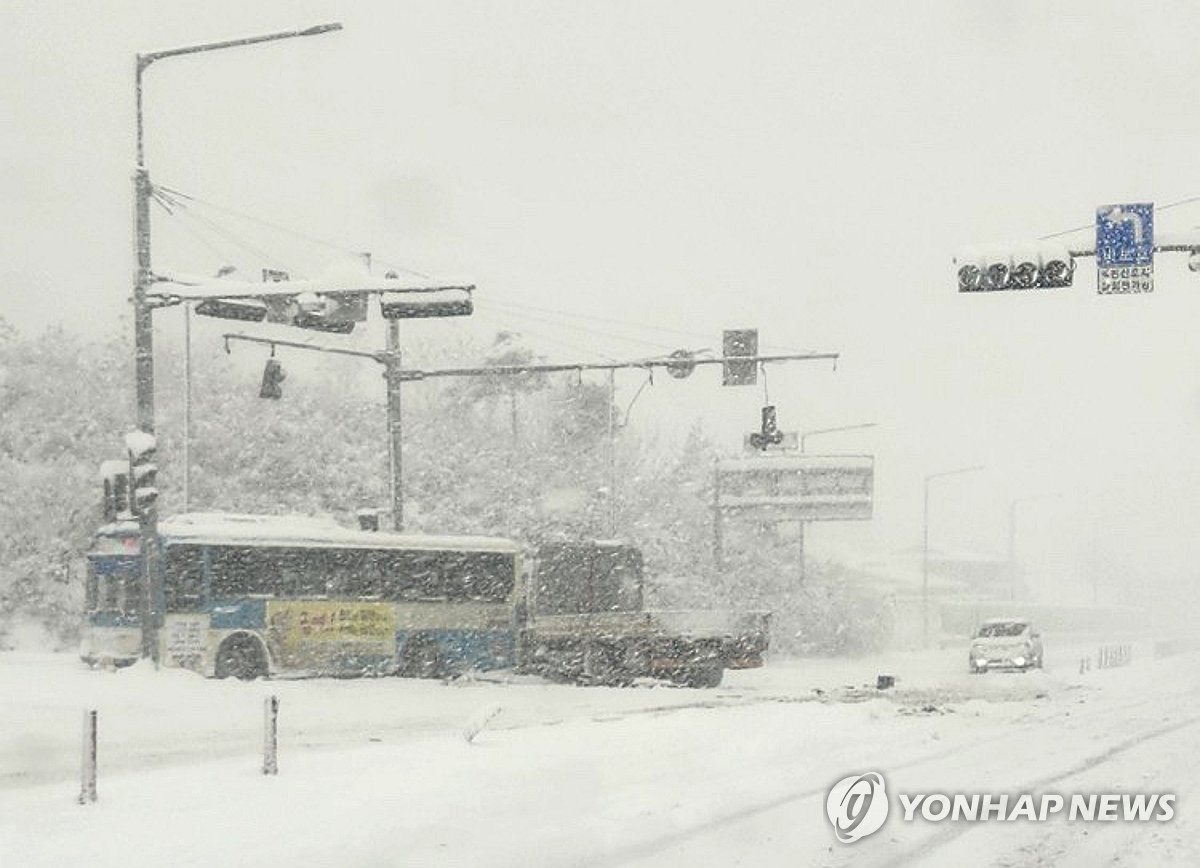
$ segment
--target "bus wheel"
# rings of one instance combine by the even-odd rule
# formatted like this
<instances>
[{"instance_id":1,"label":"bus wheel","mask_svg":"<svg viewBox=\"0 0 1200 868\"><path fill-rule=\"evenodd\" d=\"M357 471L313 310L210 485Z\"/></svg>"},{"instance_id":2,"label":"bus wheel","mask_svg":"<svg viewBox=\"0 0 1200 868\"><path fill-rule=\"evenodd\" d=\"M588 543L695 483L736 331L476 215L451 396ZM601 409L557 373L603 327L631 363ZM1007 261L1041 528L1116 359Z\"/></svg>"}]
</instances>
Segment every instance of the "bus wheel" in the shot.
<instances>
[{"instance_id":1,"label":"bus wheel","mask_svg":"<svg viewBox=\"0 0 1200 868\"><path fill-rule=\"evenodd\" d=\"M406 677L427 678L435 678L443 675L444 663L438 644L431 638L419 636L410 640L405 644L400 657L399 674Z\"/></svg>"},{"instance_id":2,"label":"bus wheel","mask_svg":"<svg viewBox=\"0 0 1200 868\"><path fill-rule=\"evenodd\" d=\"M267 676L267 662L260 643L255 638L245 635L229 637L220 646L216 659L215 674L217 678L233 677L246 681Z\"/></svg>"}]
</instances>

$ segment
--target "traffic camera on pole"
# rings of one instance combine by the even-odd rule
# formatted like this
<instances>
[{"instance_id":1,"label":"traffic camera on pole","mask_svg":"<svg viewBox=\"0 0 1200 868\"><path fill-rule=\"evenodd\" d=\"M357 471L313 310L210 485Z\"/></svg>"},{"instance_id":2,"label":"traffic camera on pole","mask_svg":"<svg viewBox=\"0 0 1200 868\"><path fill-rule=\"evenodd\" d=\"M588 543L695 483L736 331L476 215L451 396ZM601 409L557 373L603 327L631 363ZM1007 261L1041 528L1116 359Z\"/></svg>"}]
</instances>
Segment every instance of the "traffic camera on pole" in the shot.
<instances>
[{"instance_id":1,"label":"traffic camera on pole","mask_svg":"<svg viewBox=\"0 0 1200 868\"><path fill-rule=\"evenodd\" d=\"M959 292L977 292L1016 289L1057 288L1072 286L1075 263L1068 248L1054 242L1045 241L1037 243L1023 243L1007 247L968 248L955 257Z\"/></svg>"},{"instance_id":2,"label":"traffic camera on pole","mask_svg":"<svg viewBox=\"0 0 1200 868\"><path fill-rule=\"evenodd\" d=\"M130 511L134 517L141 518L151 515L157 501L159 493L156 483L157 466L155 462L157 448L156 437L143 431L135 431L126 435L125 442L128 455L129 471L128 482Z\"/></svg>"}]
</instances>

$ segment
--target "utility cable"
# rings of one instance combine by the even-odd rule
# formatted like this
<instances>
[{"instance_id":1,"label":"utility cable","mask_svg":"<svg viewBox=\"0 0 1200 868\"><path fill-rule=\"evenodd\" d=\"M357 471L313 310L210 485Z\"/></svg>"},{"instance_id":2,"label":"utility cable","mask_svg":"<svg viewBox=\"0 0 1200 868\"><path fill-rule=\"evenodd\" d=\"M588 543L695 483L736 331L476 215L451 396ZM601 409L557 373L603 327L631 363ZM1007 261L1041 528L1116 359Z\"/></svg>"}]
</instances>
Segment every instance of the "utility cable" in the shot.
<instances>
[{"instance_id":1,"label":"utility cable","mask_svg":"<svg viewBox=\"0 0 1200 868\"><path fill-rule=\"evenodd\" d=\"M279 232L307 242L325 247L349 256L359 256L363 251L352 249L342 244L313 236L268 220L179 191L158 184L156 188L162 190L173 196L188 200L242 219L250 221ZM375 260L385 267L429 280L434 279L428 274L372 256Z\"/></svg>"},{"instance_id":2,"label":"utility cable","mask_svg":"<svg viewBox=\"0 0 1200 868\"><path fill-rule=\"evenodd\" d=\"M515 331L523 334L527 334L545 341L556 344L574 352L580 352L599 357L607 362L617 363L619 360L604 353L575 345L543 333L526 329L518 322L515 329L511 320L498 319L495 313L492 315L476 310L474 316L497 325L508 331ZM504 317L504 313L499 313L499 317Z\"/></svg>"},{"instance_id":3,"label":"utility cable","mask_svg":"<svg viewBox=\"0 0 1200 868\"><path fill-rule=\"evenodd\" d=\"M201 234L196 228L186 221L181 219L175 223L192 237L216 256L222 263L235 264L236 257L229 256L228 252L222 249ZM156 190L154 194L154 200L169 216L176 216L176 212L168 201L158 195Z\"/></svg>"},{"instance_id":4,"label":"utility cable","mask_svg":"<svg viewBox=\"0 0 1200 868\"><path fill-rule=\"evenodd\" d=\"M675 347L643 339L629 337L611 332L565 323L528 313L495 311L513 318L526 319L560 328L566 328L589 335L613 339L642 346L649 346L659 350L670 350ZM484 306L490 306L491 303L489 299L484 298L480 300Z\"/></svg>"},{"instance_id":5,"label":"utility cable","mask_svg":"<svg viewBox=\"0 0 1200 868\"><path fill-rule=\"evenodd\" d=\"M189 207L187 202L176 198L174 194L164 188L160 188L170 204L179 211L177 215L181 218L185 214L191 219L206 227L214 234L222 237L265 261L290 271L289 266L266 251L250 243L231 230L227 229L209 218L199 214Z\"/></svg>"},{"instance_id":6,"label":"utility cable","mask_svg":"<svg viewBox=\"0 0 1200 868\"><path fill-rule=\"evenodd\" d=\"M523 303L489 297L485 300L490 304L528 309L567 318L577 318L625 326L650 331L658 331L706 341L711 340L712 335L660 326L653 326L626 320L622 320L536 306ZM764 344L763 349L772 349L790 353L799 353L812 351L798 349L793 347L774 344ZM664 349L666 345L650 343Z\"/></svg>"},{"instance_id":7,"label":"utility cable","mask_svg":"<svg viewBox=\"0 0 1200 868\"><path fill-rule=\"evenodd\" d=\"M1050 240L1061 236L1083 231L1094 229L1096 224L1093 222L1085 225L1046 235L1039 236L1037 240ZM1193 196L1163 205L1158 205L1154 206L1154 211L1162 211L1189 204L1200 202L1200 196Z\"/></svg>"}]
</instances>

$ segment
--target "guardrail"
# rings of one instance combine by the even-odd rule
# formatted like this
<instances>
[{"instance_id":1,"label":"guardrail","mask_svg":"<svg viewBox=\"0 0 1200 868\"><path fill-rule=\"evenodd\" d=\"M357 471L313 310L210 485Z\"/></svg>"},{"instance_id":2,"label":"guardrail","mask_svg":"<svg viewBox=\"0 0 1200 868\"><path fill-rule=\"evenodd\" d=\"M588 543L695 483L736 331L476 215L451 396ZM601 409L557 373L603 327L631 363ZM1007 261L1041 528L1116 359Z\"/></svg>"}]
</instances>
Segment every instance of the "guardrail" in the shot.
<instances>
[{"instance_id":1,"label":"guardrail","mask_svg":"<svg viewBox=\"0 0 1200 868\"><path fill-rule=\"evenodd\" d=\"M1132 644L1111 644L1101 646L1097 658L1097 668L1111 668L1128 665L1133 661Z\"/></svg>"}]
</instances>

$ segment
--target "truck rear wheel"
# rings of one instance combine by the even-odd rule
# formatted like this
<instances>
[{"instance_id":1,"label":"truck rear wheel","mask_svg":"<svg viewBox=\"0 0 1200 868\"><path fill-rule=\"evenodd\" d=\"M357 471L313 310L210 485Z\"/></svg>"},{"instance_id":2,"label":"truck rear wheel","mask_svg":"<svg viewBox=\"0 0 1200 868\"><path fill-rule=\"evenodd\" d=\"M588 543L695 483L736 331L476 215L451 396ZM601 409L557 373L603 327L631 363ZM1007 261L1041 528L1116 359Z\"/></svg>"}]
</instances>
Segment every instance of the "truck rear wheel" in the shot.
<instances>
[{"instance_id":1,"label":"truck rear wheel","mask_svg":"<svg viewBox=\"0 0 1200 868\"><path fill-rule=\"evenodd\" d=\"M711 689L719 686L723 678L724 668L720 662L714 662L694 665L683 671L677 679L677 682L691 688L702 689Z\"/></svg>"},{"instance_id":2,"label":"truck rear wheel","mask_svg":"<svg viewBox=\"0 0 1200 868\"><path fill-rule=\"evenodd\" d=\"M436 678L444 675L445 665L439 646L433 638L426 636L418 636L409 640L404 646L400 656L399 674L406 677L425 678Z\"/></svg>"}]
</instances>

